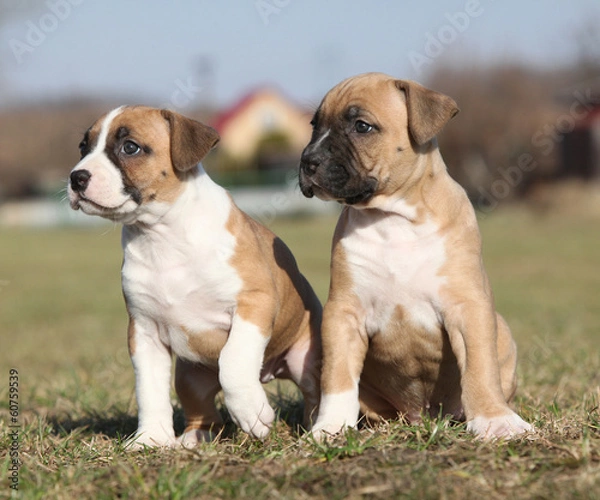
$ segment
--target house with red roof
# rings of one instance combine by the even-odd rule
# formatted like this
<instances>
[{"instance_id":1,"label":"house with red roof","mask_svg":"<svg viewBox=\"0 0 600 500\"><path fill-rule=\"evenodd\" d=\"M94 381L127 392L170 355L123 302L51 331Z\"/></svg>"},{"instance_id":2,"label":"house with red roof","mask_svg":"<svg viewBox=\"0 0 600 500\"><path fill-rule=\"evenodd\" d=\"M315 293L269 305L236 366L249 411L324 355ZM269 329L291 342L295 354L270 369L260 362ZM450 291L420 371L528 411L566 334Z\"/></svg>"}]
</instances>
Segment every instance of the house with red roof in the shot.
<instances>
[{"instance_id":1,"label":"house with red roof","mask_svg":"<svg viewBox=\"0 0 600 500\"><path fill-rule=\"evenodd\" d=\"M220 134L219 152L227 158L227 162L254 167L260 169L271 169L298 161L302 150L309 141L311 134L310 122L312 111L303 109L284 97L281 93L271 88L260 88L247 94L232 106L218 114L213 120L212 125Z\"/></svg>"}]
</instances>

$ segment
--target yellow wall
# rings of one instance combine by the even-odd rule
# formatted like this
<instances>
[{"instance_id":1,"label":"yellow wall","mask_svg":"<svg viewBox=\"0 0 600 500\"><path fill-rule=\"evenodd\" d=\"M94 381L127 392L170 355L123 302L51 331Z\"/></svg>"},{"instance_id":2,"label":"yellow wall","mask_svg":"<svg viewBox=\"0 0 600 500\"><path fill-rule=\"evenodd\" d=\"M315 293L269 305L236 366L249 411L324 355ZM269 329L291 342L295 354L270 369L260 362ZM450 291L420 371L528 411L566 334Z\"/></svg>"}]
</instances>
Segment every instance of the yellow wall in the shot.
<instances>
[{"instance_id":1,"label":"yellow wall","mask_svg":"<svg viewBox=\"0 0 600 500\"><path fill-rule=\"evenodd\" d=\"M232 157L241 160L250 158L254 154L257 145L261 138L270 133L276 131L284 133L289 139L292 146L299 154L309 141L311 135L310 116L286 101L278 94L272 91L262 91L254 96L251 102L229 121L221 132L220 149Z\"/></svg>"}]
</instances>

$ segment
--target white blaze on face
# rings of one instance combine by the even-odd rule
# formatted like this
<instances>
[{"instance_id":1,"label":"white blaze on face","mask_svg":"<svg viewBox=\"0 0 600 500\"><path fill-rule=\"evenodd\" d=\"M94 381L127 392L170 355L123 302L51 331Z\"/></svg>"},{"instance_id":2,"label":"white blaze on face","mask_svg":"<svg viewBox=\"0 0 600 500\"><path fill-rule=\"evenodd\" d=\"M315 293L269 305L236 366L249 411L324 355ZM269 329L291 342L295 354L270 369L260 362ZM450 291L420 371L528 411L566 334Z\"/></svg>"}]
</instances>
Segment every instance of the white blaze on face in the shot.
<instances>
[{"instance_id":1,"label":"white blaze on face","mask_svg":"<svg viewBox=\"0 0 600 500\"><path fill-rule=\"evenodd\" d=\"M324 140L328 137L330 133L330 129L327 129L315 143L314 142L313 148L315 148L319 147Z\"/></svg>"},{"instance_id":2,"label":"white blaze on face","mask_svg":"<svg viewBox=\"0 0 600 500\"><path fill-rule=\"evenodd\" d=\"M69 184L68 191L69 198L74 208L82 208L84 212L94 215L105 215L112 210L119 209L129 203L135 206L136 204L124 190L123 181L120 171L108 157L105 150L112 123L117 116L123 112L123 106L110 111L102 122L96 145L93 150L82 159L74 168L72 172L83 170L87 171L91 176L86 189L80 192L75 192Z\"/></svg>"}]
</instances>

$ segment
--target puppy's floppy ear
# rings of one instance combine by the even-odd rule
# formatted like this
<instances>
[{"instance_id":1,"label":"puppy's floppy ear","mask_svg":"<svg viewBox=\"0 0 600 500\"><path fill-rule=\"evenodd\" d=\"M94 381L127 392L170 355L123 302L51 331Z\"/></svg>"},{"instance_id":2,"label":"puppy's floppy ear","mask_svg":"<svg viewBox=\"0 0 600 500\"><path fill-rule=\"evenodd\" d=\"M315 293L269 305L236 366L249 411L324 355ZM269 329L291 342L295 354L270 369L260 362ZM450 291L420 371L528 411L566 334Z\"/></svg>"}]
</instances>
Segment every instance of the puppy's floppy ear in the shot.
<instances>
[{"instance_id":1,"label":"puppy's floppy ear","mask_svg":"<svg viewBox=\"0 0 600 500\"><path fill-rule=\"evenodd\" d=\"M396 80L395 84L397 88L405 93L408 116L408 125L409 131L413 139L419 146L434 138L451 118L457 114L459 110L455 101L451 98L445 95L426 88L415 82L406 80Z\"/></svg>"},{"instance_id":2,"label":"puppy's floppy ear","mask_svg":"<svg viewBox=\"0 0 600 500\"><path fill-rule=\"evenodd\" d=\"M170 132L170 150L172 163L175 169L184 172L190 170L198 164L218 142L220 138L216 130L195 120L191 119L172 111L163 109L160 114L169 122Z\"/></svg>"}]
</instances>

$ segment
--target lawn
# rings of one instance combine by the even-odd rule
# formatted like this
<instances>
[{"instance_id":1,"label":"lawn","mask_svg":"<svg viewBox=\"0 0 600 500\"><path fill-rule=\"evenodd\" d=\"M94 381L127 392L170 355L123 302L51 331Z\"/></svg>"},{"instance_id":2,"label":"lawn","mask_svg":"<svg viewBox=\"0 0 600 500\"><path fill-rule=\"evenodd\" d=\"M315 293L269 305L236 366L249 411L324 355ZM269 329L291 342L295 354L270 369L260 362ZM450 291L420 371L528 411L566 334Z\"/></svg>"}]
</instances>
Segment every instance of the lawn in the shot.
<instances>
[{"instance_id":1,"label":"lawn","mask_svg":"<svg viewBox=\"0 0 600 500\"><path fill-rule=\"evenodd\" d=\"M482 220L485 261L495 293L497 307L510 324L519 347L519 391L514 407L539 430L533 437L510 442L480 443L465 432L464 426L433 420L415 428L395 422L350 433L324 446L299 438L294 425L302 411L289 385L271 385L270 390L281 417L265 442L253 441L229 424L221 441L200 446L196 450L125 452L121 440L137 428L132 370L126 348L126 316L120 290L120 231L118 227L40 230L0 229L0 451L0 498L11 496L11 431L18 430L19 460L18 485L20 498L161 498L508 498L600 498L600 255L600 220L591 216L537 215L525 210L500 210ZM329 249L334 219L276 220L272 227L295 252L300 266L323 300L327 297ZM13 429L9 409L9 369L18 371L19 413ZM181 411L176 404L176 430L182 431Z\"/></svg>"}]
</instances>

